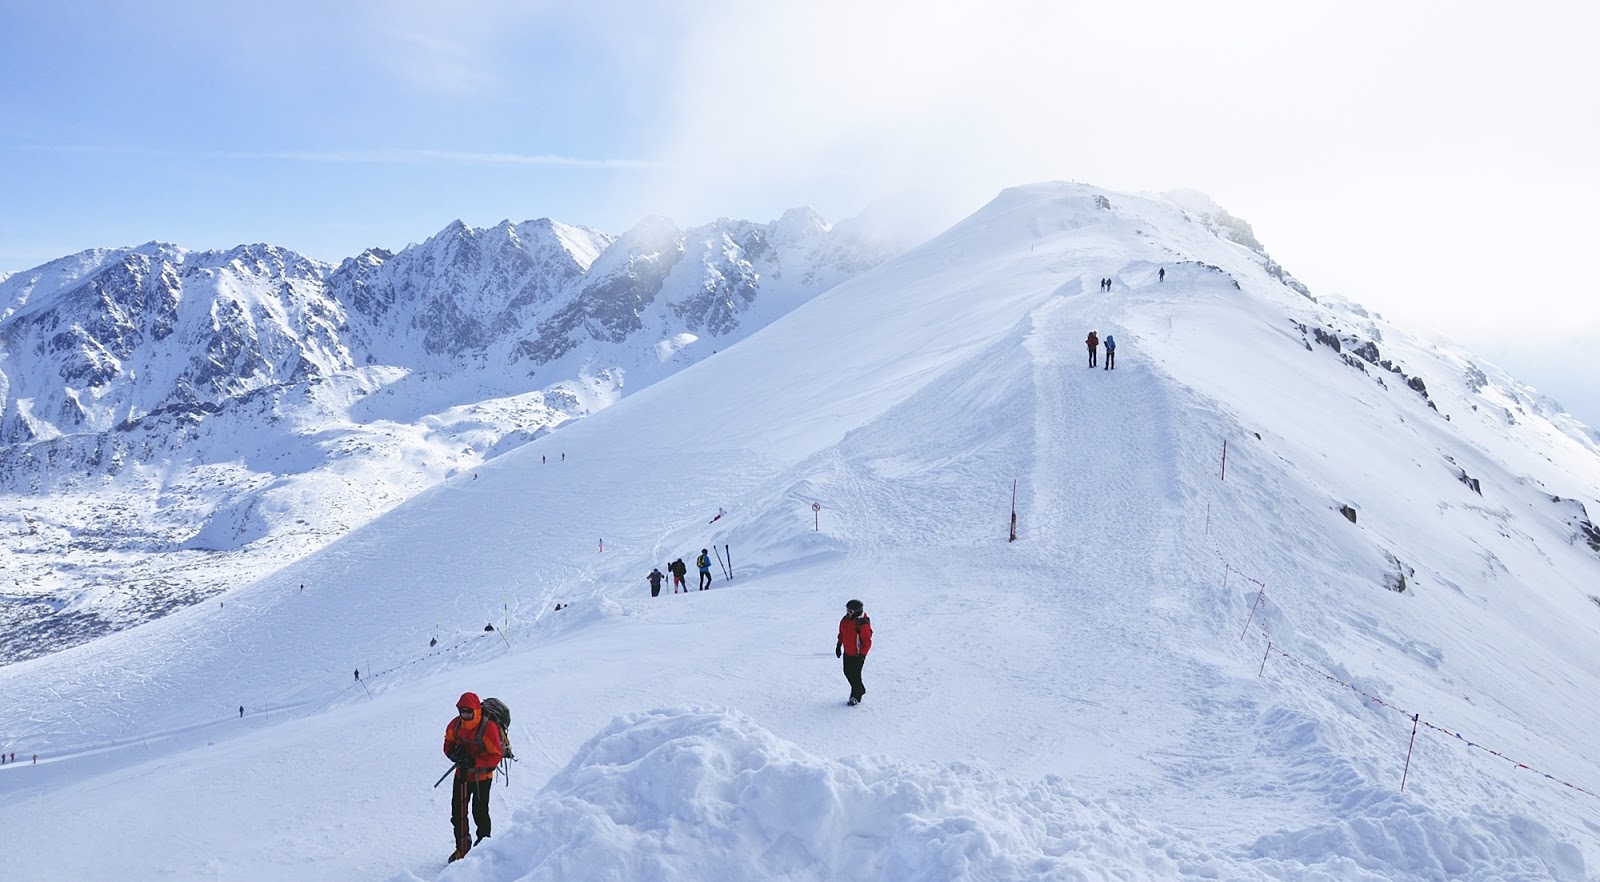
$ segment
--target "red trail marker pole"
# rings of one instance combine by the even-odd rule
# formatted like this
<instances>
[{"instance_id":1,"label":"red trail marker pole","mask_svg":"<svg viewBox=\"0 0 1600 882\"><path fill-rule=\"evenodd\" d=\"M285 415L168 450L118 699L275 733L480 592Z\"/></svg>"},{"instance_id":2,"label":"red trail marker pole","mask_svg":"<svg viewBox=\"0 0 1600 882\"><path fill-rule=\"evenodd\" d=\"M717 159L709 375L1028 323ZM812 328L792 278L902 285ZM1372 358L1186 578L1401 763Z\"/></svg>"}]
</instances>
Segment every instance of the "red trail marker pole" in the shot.
<instances>
[{"instance_id":1,"label":"red trail marker pole","mask_svg":"<svg viewBox=\"0 0 1600 882\"><path fill-rule=\"evenodd\" d=\"M1016 495L1017 483L1014 478L1013 487L1013 492L1011 508L1010 531L1008 541L1013 542L1017 540L1017 536L1016 527L1017 523L1016 504Z\"/></svg>"},{"instance_id":2,"label":"red trail marker pole","mask_svg":"<svg viewBox=\"0 0 1600 882\"><path fill-rule=\"evenodd\" d=\"M1253 606L1244 628L1241 633L1240 641L1242 641L1247 633L1249 624L1253 621L1253 617L1254 613L1259 606L1264 595L1265 586L1263 582L1261 589L1258 592L1258 596Z\"/></svg>"},{"instance_id":3,"label":"red trail marker pole","mask_svg":"<svg viewBox=\"0 0 1600 882\"><path fill-rule=\"evenodd\" d=\"M1404 767L1400 791L1404 792L1409 770L1409 766L1411 759L1420 718L1420 714L1413 714L1413 729L1411 735Z\"/></svg>"}]
</instances>

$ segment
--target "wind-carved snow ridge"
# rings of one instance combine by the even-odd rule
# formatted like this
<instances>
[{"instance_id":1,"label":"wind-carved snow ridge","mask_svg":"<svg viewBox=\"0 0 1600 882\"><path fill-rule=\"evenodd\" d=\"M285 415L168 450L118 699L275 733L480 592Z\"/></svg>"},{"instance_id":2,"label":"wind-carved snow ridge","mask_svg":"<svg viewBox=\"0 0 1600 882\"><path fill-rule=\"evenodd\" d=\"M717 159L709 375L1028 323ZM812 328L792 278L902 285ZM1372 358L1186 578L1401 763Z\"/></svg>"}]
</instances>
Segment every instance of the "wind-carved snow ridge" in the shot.
<instances>
[{"instance_id":1,"label":"wind-carved snow ridge","mask_svg":"<svg viewBox=\"0 0 1600 882\"><path fill-rule=\"evenodd\" d=\"M619 717L580 748L570 764L551 778L535 800L479 847L487 853L440 878L501 882L576 879L878 880L908 882L928 880L1072 880L1128 878L1265 880L1275 878L1238 864L1180 832L1145 823L1108 800L1082 798L1059 776L1028 783L1001 777L980 764L914 764L883 757L819 758L777 737L740 712L706 709L662 709Z\"/></svg>"},{"instance_id":2,"label":"wind-carved snow ridge","mask_svg":"<svg viewBox=\"0 0 1600 882\"><path fill-rule=\"evenodd\" d=\"M921 764L870 756L824 759L782 740L738 711L670 708L620 716L580 748L571 762L465 863L440 878L486 882L554 882L566 879L880 880L884 882L967 879L1032 881L1108 879L1230 880L1333 879L1385 882L1396 879L1581 881L1586 878L1580 854L1530 818L1480 811L1472 822L1439 816L1397 794L1374 796L1348 820L1262 836L1243 854L1215 850L1187 832L1143 820L1110 800L1084 797L1057 775L1030 782L1001 776L979 763ZM418 878L405 872L390 882Z\"/></svg>"}]
</instances>

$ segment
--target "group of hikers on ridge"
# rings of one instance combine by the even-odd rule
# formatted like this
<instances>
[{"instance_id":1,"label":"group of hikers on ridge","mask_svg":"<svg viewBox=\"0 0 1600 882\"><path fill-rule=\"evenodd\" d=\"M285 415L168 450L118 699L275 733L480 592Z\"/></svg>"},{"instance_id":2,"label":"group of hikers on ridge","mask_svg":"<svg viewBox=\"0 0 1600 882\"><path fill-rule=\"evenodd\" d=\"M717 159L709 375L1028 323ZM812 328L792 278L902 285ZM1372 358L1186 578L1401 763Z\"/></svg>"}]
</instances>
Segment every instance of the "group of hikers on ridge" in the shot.
<instances>
[{"instance_id":1,"label":"group of hikers on ridge","mask_svg":"<svg viewBox=\"0 0 1600 882\"><path fill-rule=\"evenodd\" d=\"M1101 343L1097 331L1091 330L1085 340L1088 351L1089 361L1089 367L1093 368L1097 366L1098 349ZM1104 338L1105 356L1104 370L1114 370L1114 363L1116 344L1113 336L1109 334Z\"/></svg>"},{"instance_id":2,"label":"group of hikers on ridge","mask_svg":"<svg viewBox=\"0 0 1600 882\"><path fill-rule=\"evenodd\" d=\"M687 566L680 556L666 566L673 579L673 593L690 593L685 581L687 574ZM699 574L699 590L709 590L712 580L710 551L704 547L696 558L696 564ZM652 597L659 597L662 581L666 578L657 566L646 577L650 583Z\"/></svg>"},{"instance_id":3,"label":"group of hikers on ridge","mask_svg":"<svg viewBox=\"0 0 1600 882\"><path fill-rule=\"evenodd\" d=\"M1110 278L1102 278L1099 282L1099 287L1102 292L1109 292L1113 288L1114 280ZM1159 269L1158 278L1158 282L1164 283L1166 272L1164 267Z\"/></svg>"},{"instance_id":4,"label":"group of hikers on ridge","mask_svg":"<svg viewBox=\"0 0 1600 882\"><path fill-rule=\"evenodd\" d=\"M503 760L515 759L507 733L511 716L505 703L495 698L481 699L475 692L462 693L456 703L457 715L447 724L442 749L453 765L445 774L453 776L450 819L455 846L446 863L462 860L472 848L491 836L490 793L494 777ZM846 706L860 705L866 692L862 676L864 664L873 642L873 627L860 599L849 599L838 625L835 652L850 688Z\"/></svg>"}]
</instances>

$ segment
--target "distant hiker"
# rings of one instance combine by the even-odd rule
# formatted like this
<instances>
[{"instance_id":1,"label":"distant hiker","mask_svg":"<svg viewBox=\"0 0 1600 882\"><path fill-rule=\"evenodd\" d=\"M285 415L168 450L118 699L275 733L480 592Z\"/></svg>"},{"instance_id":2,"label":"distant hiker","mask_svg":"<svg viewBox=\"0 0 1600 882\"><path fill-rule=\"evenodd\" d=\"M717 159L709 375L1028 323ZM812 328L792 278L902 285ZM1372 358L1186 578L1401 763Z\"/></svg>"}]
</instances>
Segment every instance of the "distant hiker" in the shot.
<instances>
[{"instance_id":1,"label":"distant hiker","mask_svg":"<svg viewBox=\"0 0 1600 882\"><path fill-rule=\"evenodd\" d=\"M669 571L673 577L674 594L678 594L681 587L687 593L686 582L685 583L687 568L681 557L669 563Z\"/></svg>"},{"instance_id":2,"label":"distant hiker","mask_svg":"<svg viewBox=\"0 0 1600 882\"><path fill-rule=\"evenodd\" d=\"M564 463L565 458L565 454L563 451L561 454L561 461L563 461Z\"/></svg>"},{"instance_id":3,"label":"distant hiker","mask_svg":"<svg viewBox=\"0 0 1600 882\"><path fill-rule=\"evenodd\" d=\"M244 715L244 707L240 705L239 710L239 716L241 719Z\"/></svg>"},{"instance_id":4,"label":"distant hiker","mask_svg":"<svg viewBox=\"0 0 1600 882\"><path fill-rule=\"evenodd\" d=\"M437 645L437 638L431 638L429 645L431 649Z\"/></svg>"},{"instance_id":5,"label":"distant hiker","mask_svg":"<svg viewBox=\"0 0 1600 882\"><path fill-rule=\"evenodd\" d=\"M836 649L836 657L842 658L844 674L852 689L847 704L853 706L860 704L866 691L862 679L862 671L865 659L871 647L873 633L869 617L865 615L863 601L852 599L846 603L846 615L840 619Z\"/></svg>"},{"instance_id":6,"label":"distant hiker","mask_svg":"<svg viewBox=\"0 0 1600 882\"><path fill-rule=\"evenodd\" d=\"M304 587L305 587L303 583L301 583L300 586L300 592L303 593L304 591Z\"/></svg>"},{"instance_id":7,"label":"distant hiker","mask_svg":"<svg viewBox=\"0 0 1600 882\"><path fill-rule=\"evenodd\" d=\"M543 464L547 464L547 456L542 454L541 457L541 463Z\"/></svg>"},{"instance_id":8,"label":"distant hiker","mask_svg":"<svg viewBox=\"0 0 1600 882\"><path fill-rule=\"evenodd\" d=\"M717 514L713 517L709 523L714 523L722 518L726 514L723 508L719 507Z\"/></svg>"},{"instance_id":9,"label":"distant hiker","mask_svg":"<svg viewBox=\"0 0 1600 882\"><path fill-rule=\"evenodd\" d=\"M659 596L662 581L664 578L664 574L660 572L659 568L653 568L647 577L650 583L651 589L651 596L655 597Z\"/></svg>"},{"instance_id":10,"label":"distant hiker","mask_svg":"<svg viewBox=\"0 0 1600 882\"><path fill-rule=\"evenodd\" d=\"M1086 339L1086 345L1088 350L1089 364L1091 368L1097 366L1097 355L1099 344L1098 332L1091 330Z\"/></svg>"},{"instance_id":11,"label":"distant hiker","mask_svg":"<svg viewBox=\"0 0 1600 882\"><path fill-rule=\"evenodd\" d=\"M358 667L354 672L354 679L357 681L361 680Z\"/></svg>"},{"instance_id":12,"label":"distant hiker","mask_svg":"<svg viewBox=\"0 0 1600 882\"><path fill-rule=\"evenodd\" d=\"M699 571L699 590L707 590L711 585L710 562L708 549L703 548L696 560L696 565Z\"/></svg>"},{"instance_id":13,"label":"distant hiker","mask_svg":"<svg viewBox=\"0 0 1600 882\"><path fill-rule=\"evenodd\" d=\"M1105 344L1106 356L1104 370L1110 370L1114 369L1114 360L1116 344L1112 335L1108 334L1105 339Z\"/></svg>"},{"instance_id":14,"label":"distant hiker","mask_svg":"<svg viewBox=\"0 0 1600 882\"><path fill-rule=\"evenodd\" d=\"M1164 267L1159 270L1158 277L1158 282L1164 282L1165 272Z\"/></svg>"},{"instance_id":15,"label":"distant hiker","mask_svg":"<svg viewBox=\"0 0 1600 882\"><path fill-rule=\"evenodd\" d=\"M458 716L447 725L443 746L444 754L456 765L451 807L451 822L457 849L449 856L448 863L464 857L472 847L491 835L491 822L489 800L494 773L505 752L503 734L498 724L483 715L479 698L474 692L462 693L457 703ZM469 803L476 832L476 839L469 835L467 821Z\"/></svg>"}]
</instances>

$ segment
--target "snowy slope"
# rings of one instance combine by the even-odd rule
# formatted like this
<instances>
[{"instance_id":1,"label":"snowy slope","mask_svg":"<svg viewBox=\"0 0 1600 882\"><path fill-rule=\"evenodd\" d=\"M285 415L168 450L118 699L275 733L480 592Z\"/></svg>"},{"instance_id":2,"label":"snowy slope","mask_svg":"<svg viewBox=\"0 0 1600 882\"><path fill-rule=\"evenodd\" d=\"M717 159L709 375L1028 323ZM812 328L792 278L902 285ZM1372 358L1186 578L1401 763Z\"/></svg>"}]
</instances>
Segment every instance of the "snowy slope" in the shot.
<instances>
[{"instance_id":1,"label":"snowy slope","mask_svg":"<svg viewBox=\"0 0 1600 882\"><path fill-rule=\"evenodd\" d=\"M795 209L769 224L724 220L684 230L659 217L620 237L543 218L478 230L456 220L434 237L396 253L373 249L333 267L266 244L202 253L162 244L76 254L0 282L0 529L16 538L0 548L0 663L42 655L201 601L313 551L426 487L610 404L737 341L831 286L886 259L892 247L858 226L835 231L808 209Z\"/></svg>"},{"instance_id":2,"label":"snowy slope","mask_svg":"<svg viewBox=\"0 0 1600 882\"><path fill-rule=\"evenodd\" d=\"M1600 765L1587 754L1600 671L1600 559L1583 530L1600 499L1600 457L1585 433L1530 409L1491 367L1419 343L1375 317L1306 299L1263 254L1197 218L1192 203L1051 183L1012 190L934 241L832 289L743 341L604 410L430 489L318 552L205 606L0 672L0 737L26 764L0 768L0 826L30 845L7 864L18 878L433 878L450 847L438 736L463 688L508 699L521 761L495 793L496 835L443 879L1589 879L1600 864ZM842 601L862 597L878 631L863 707L848 709L831 644ZM649 598L644 573L714 543L731 548L734 578L703 594ZM1082 339L1090 328L1119 340L1117 371L1088 370ZM1015 481L1020 541L1004 541Z\"/></svg>"}]
</instances>

